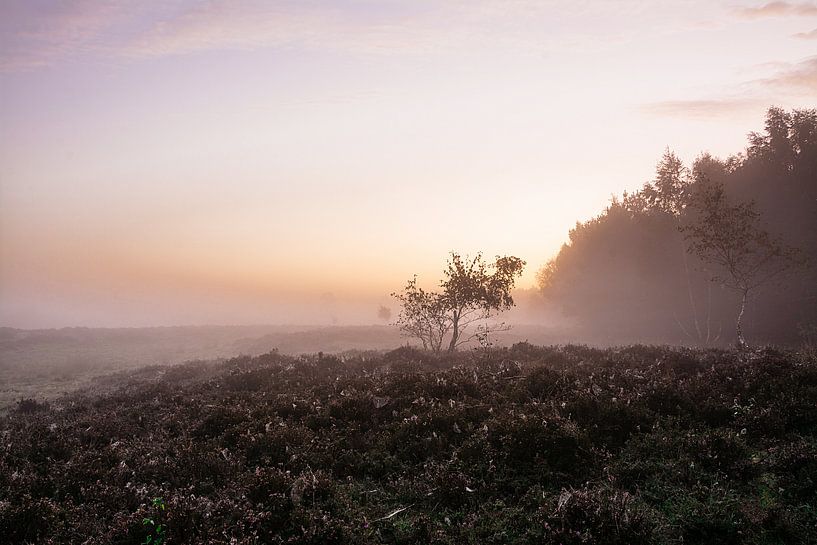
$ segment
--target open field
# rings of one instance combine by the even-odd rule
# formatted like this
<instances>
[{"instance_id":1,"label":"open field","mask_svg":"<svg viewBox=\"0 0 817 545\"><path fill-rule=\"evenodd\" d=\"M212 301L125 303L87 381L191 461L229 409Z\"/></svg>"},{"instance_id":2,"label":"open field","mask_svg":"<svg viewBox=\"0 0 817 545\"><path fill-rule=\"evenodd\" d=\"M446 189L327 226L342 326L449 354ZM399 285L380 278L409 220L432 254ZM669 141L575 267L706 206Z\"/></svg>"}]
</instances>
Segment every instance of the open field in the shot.
<instances>
[{"instance_id":1,"label":"open field","mask_svg":"<svg viewBox=\"0 0 817 545\"><path fill-rule=\"evenodd\" d=\"M275 349L292 354L323 351L342 351L357 346L374 349L391 348L400 344L400 338L393 329L383 326L353 327L278 326L203 326L197 327L124 328L120 329L68 328L56 330L22 330L7 328L0 329L0 410L21 398L34 397L46 399L77 388L90 385L92 378L114 372L152 365L165 365L197 360L211 360L235 356L239 354L258 355Z\"/></svg>"},{"instance_id":2,"label":"open field","mask_svg":"<svg viewBox=\"0 0 817 545\"><path fill-rule=\"evenodd\" d=\"M0 327L0 412L15 402L25 398L49 399L66 392L90 385L93 378L114 372L152 365L179 364L187 361L224 359L238 355L258 355L276 350L283 354L330 353L359 350L388 350L406 343L394 327L382 326L223 326L124 328L69 328L45 330L26 330ZM526 340L539 343L552 343L557 341L557 331L539 326L523 326L497 336L497 341L506 344ZM563 339L565 334L559 333L558 338Z\"/></svg>"},{"instance_id":3,"label":"open field","mask_svg":"<svg viewBox=\"0 0 817 545\"><path fill-rule=\"evenodd\" d=\"M508 349L466 352L439 358L406 347L387 353L361 352L352 357L267 355L136 370L94 380L92 389L44 402L25 401L0 420L0 533L11 543L145 543L147 538L175 543L686 543L817 543L817 360L804 354L771 350L742 353L639 346L603 350L577 346L541 348L522 342Z\"/></svg>"}]
</instances>

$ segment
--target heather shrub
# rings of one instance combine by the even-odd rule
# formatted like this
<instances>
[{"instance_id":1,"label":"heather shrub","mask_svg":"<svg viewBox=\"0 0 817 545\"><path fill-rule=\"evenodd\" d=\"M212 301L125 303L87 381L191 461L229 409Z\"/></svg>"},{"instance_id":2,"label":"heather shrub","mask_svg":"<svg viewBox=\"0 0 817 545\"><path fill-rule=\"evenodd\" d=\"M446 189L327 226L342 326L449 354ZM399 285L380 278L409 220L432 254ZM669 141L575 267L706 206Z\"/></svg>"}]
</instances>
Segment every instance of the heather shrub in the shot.
<instances>
[{"instance_id":1,"label":"heather shrub","mask_svg":"<svg viewBox=\"0 0 817 545\"><path fill-rule=\"evenodd\" d=\"M817 363L802 354L778 350L747 352L632 346L606 350L582 346L536 347L522 342L514 346L439 357L406 347L384 354L363 353L290 357L276 353L215 363L188 364L177 369L153 368L107 378L105 393L77 392L48 403L22 403L0 419L0 533L8 543L143 543L148 535L165 535L167 543L485 543L489 544L650 543L817 543ZM156 497L166 506L157 512Z\"/></svg>"},{"instance_id":2,"label":"heather shrub","mask_svg":"<svg viewBox=\"0 0 817 545\"><path fill-rule=\"evenodd\" d=\"M547 541L551 543L570 544L646 544L662 542L663 521L660 515L629 492L606 488L583 488L579 489L566 489L542 506Z\"/></svg>"}]
</instances>

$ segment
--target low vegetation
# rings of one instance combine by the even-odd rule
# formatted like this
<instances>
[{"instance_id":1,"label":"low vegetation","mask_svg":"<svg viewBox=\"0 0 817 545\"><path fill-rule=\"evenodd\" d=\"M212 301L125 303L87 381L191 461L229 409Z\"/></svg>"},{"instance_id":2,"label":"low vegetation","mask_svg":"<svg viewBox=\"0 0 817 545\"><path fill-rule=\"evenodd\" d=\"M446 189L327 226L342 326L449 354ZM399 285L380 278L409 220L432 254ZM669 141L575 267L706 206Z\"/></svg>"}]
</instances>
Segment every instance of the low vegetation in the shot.
<instances>
[{"instance_id":1,"label":"low vegetation","mask_svg":"<svg viewBox=\"0 0 817 545\"><path fill-rule=\"evenodd\" d=\"M115 386L102 395L75 393L46 403L26 399L0 421L0 533L7 543L315 543L566 544L589 543L817 543L817 362L812 355L772 350L738 352L638 346L604 350L575 346L541 348L523 343L504 349L435 355L406 348L390 352L290 357L274 353L222 362L146 368L106 380Z\"/></svg>"},{"instance_id":2,"label":"low vegetation","mask_svg":"<svg viewBox=\"0 0 817 545\"><path fill-rule=\"evenodd\" d=\"M400 343L401 339L397 331L387 326L185 326L179 327L125 328L70 328L39 330L26 330L0 327L0 415L21 398L51 399L65 392L88 386L95 377L151 365L162 365L194 360L210 360L230 357L237 354L260 355L276 348L285 353L339 352L353 348L388 349ZM535 339L530 330L521 334Z\"/></svg>"}]
</instances>

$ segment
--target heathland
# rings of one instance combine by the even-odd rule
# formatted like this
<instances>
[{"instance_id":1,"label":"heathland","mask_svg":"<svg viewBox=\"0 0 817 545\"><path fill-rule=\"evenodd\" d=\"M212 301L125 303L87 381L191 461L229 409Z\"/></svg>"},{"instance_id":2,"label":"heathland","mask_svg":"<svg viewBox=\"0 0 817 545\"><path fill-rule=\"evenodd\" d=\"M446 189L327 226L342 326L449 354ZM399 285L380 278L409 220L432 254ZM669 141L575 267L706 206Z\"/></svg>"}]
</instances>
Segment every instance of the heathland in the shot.
<instances>
[{"instance_id":1,"label":"heathland","mask_svg":"<svg viewBox=\"0 0 817 545\"><path fill-rule=\"evenodd\" d=\"M149 367L95 380L93 388L46 401L22 400L0 420L0 532L9 543L617 543L813 543L817 541L817 364L814 354L770 349L743 351L637 346L603 349L575 346L539 347L520 342L509 348L467 351L439 356L406 347L389 352L288 356L275 352L220 361Z\"/></svg>"}]
</instances>

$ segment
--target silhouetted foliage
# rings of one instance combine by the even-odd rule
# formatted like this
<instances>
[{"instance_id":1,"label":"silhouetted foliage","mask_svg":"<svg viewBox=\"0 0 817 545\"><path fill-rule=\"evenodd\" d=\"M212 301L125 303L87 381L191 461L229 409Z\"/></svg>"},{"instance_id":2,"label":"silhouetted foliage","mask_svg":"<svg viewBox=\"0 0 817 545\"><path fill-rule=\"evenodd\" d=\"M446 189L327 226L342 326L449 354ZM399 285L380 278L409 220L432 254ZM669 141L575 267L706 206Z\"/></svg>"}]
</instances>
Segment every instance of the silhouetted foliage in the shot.
<instances>
[{"instance_id":1,"label":"silhouetted foliage","mask_svg":"<svg viewBox=\"0 0 817 545\"><path fill-rule=\"evenodd\" d=\"M703 153L688 169L672 152L666 152L657 166L655 177L640 190L613 200L606 210L596 218L576 225L559 254L538 272L538 283L543 296L577 324L584 338L613 344L637 340L704 345L739 341L737 333L729 334L743 295L726 284L709 280L722 272L707 253L691 251L684 237L699 220L706 187L723 188L722 199L734 213L752 214L753 234L767 238L755 248L778 249L781 259L770 259L768 263L791 264L789 249L799 248L801 261L810 265L785 276L785 283L764 283L752 290L741 330L759 342L795 343L817 324L817 229L817 111L770 109L767 114L765 132L750 134L747 152L721 160Z\"/></svg>"},{"instance_id":2,"label":"silhouetted foliage","mask_svg":"<svg viewBox=\"0 0 817 545\"><path fill-rule=\"evenodd\" d=\"M742 320L749 298L758 288L800 264L798 252L773 237L759 225L760 216L753 202L729 204L722 185L703 180L696 184L695 192L690 201L694 216L691 222L681 228L689 244L690 251L707 263L714 266L712 279L738 292L741 296L740 308L736 321L736 334L738 345L745 348L747 344L742 331Z\"/></svg>"},{"instance_id":3,"label":"silhouetted foliage","mask_svg":"<svg viewBox=\"0 0 817 545\"><path fill-rule=\"evenodd\" d=\"M445 271L445 279L440 283L441 291L435 292L427 291L418 286L416 276L409 281L402 292L392 294L400 303L402 308L396 324L406 336L419 339L425 348L437 352L441 351L447 339L447 351L452 352L459 346L477 339L483 344L487 344L490 333L508 329L505 325L489 322L495 315L511 308L514 304L511 294L516 279L522 272L525 262L513 256L497 257L492 264L485 263L480 253L470 260L452 252Z\"/></svg>"}]
</instances>

